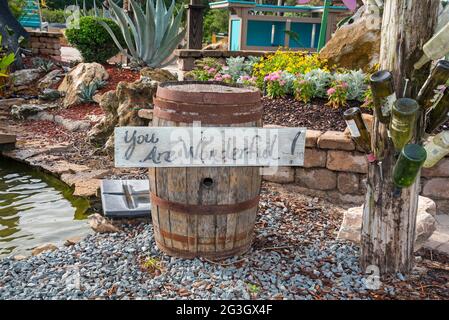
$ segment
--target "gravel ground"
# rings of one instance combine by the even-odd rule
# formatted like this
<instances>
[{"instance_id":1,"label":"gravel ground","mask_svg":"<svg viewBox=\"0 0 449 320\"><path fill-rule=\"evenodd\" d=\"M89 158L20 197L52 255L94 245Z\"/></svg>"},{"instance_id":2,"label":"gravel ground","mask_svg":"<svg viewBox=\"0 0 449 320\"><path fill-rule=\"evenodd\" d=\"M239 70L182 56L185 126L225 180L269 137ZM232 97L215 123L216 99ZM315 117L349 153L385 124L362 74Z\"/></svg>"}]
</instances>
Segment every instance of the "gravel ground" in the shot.
<instances>
[{"instance_id":1,"label":"gravel ground","mask_svg":"<svg viewBox=\"0 0 449 320\"><path fill-rule=\"evenodd\" d=\"M384 299L405 297L423 298L420 294L408 294L404 287L409 287L411 293L417 290L401 274L394 280L383 283L379 290L371 291L365 288L363 275L358 264L358 247L350 243L333 240L341 220L341 211L318 200L287 193L274 191L275 187L268 185L264 187L256 229L256 237L251 251L243 256L217 262L202 259L186 260L170 257L163 254L155 246L151 224L125 226L122 233L91 235L76 245L19 261L10 258L0 259L0 299L217 299ZM422 279L422 274L414 276ZM399 295L396 288L401 288Z\"/></svg>"}]
</instances>

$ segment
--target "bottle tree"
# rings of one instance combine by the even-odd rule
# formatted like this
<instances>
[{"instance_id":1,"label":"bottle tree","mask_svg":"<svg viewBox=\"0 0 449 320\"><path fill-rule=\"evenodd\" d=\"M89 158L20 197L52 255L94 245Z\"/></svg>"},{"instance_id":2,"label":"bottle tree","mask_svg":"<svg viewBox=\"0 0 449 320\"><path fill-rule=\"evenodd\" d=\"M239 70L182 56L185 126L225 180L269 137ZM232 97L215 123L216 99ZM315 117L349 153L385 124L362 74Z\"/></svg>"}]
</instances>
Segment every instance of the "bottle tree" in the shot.
<instances>
[{"instance_id":1,"label":"bottle tree","mask_svg":"<svg viewBox=\"0 0 449 320\"><path fill-rule=\"evenodd\" d=\"M388 124L375 114L371 144L381 162L369 164L366 199L363 215L361 242L361 266L365 269L372 265L377 266L382 274L401 272L405 274L409 273L413 266L413 257L418 200L420 188L420 179L419 175L412 186L399 189L394 185L394 167L399 155L388 134ZM390 71L393 77L393 87L397 98L408 98L417 99L418 92L425 82L430 72L430 62L417 71L413 66L423 55L422 47L432 36L437 23L439 0L421 0L417 1L401 0L385 0L383 9L381 51L380 58L381 69ZM419 116L414 129L415 135L414 142L422 145L424 121Z\"/></svg>"}]
</instances>

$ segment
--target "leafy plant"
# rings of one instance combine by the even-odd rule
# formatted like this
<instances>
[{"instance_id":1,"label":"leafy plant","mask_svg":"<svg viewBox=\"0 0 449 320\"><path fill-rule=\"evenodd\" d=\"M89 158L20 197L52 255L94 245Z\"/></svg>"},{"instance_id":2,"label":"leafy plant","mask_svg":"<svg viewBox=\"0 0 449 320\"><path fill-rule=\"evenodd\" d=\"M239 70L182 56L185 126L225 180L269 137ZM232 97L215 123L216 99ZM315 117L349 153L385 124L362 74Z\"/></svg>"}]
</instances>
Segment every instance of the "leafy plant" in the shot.
<instances>
[{"instance_id":1,"label":"leafy plant","mask_svg":"<svg viewBox=\"0 0 449 320\"><path fill-rule=\"evenodd\" d=\"M14 53L3 53L3 47L0 46L0 95L3 91L3 89L5 85L6 80L9 76L9 71L10 67L14 62L16 57ZM0 33L0 45L1 45L3 38L2 40L2 36Z\"/></svg>"},{"instance_id":2,"label":"leafy plant","mask_svg":"<svg viewBox=\"0 0 449 320\"><path fill-rule=\"evenodd\" d=\"M26 2L25 0L8 0L8 5L11 11L15 18L19 18L22 15Z\"/></svg>"},{"instance_id":3,"label":"leafy plant","mask_svg":"<svg viewBox=\"0 0 449 320\"><path fill-rule=\"evenodd\" d=\"M322 69L314 69L309 72L305 74L303 78L307 81L313 84L315 91L315 97L327 98L327 90L333 80L333 75L329 72Z\"/></svg>"},{"instance_id":4,"label":"leafy plant","mask_svg":"<svg viewBox=\"0 0 449 320\"><path fill-rule=\"evenodd\" d=\"M260 292L261 288L258 285L250 283L247 283L248 290L251 295L256 295Z\"/></svg>"},{"instance_id":5,"label":"leafy plant","mask_svg":"<svg viewBox=\"0 0 449 320\"><path fill-rule=\"evenodd\" d=\"M276 71L283 71L292 74L304 74L316 69L323 69L324 71L328 71L327 60L318 58L320 57L316 54L309 54L308 52L296 51L283 51L279 50L274 53L262 58L259 62L254 64L252 75L256 77L258 86L262 89L263 81L265 76Z\"/></svg>"},{"instance_id":6,"label":"leafy plant","mask_svg":"<svg viewBox=\"0 0 449 320\"><path fill-rule=\"evenodd\" d=\"M38 57L33 60L33 66L43 72L47 73L51 71L55 65L53 61L46 59L45 59Z\"/></svg>"},{"instance_id":7,"label":"leafy plant","mask_svg":"<svg viewBox=\"0 0 449 320\"><path fill-rule=\"evenodd\" d=\"M217 59L208 57L195 61L196 68L186 74L186 78L192 78L198 81L206 81L213 80L218 73L222 70L223 66Z\"/></svg>"},{"instance_id":8,"label":"leafy plant","mask_svg":"<svg viewBox=\"0 0 449 320\"><path fill-rule=\"evenodd\" d=\"M84 62L92 62L105 63L110 58L117 54L119 51L113 42L110 33L114 33L115 41L120 41L124 44L124 41L120 34L120 29L112 19L102 18L97 18L89 16L81 17L79 21L79 28L72 27L66 30L65 33L69 43L76 47L81 52ZM103 28L103 24L108 26L110 32Z\"/></svg>"},{"instance_id":9,"label":"leafy plant","mask_svg":"<svg viewBox=\"0 0 449 320\"><path fill-rule=\"evenodd\" d=\"M302 102L306 103L310 102L313 97L315 97L316 93L316 89L315 85L312 81L304 79L298 79L295 83L295 99Z\"/></svg>"},{"instance_id":10,"label":"leafy plant","mask_svg":"<svg viewBox=\"0 0 449 320\"><path fill-rule=\"evenodd\" d=\"M275 72L269 74L269 75L265 76L264 80L266 85L266 90L267 96L273 99L283 97L287 95L286 84L286 82L284 74L282 71L275 71Z\"/></svg>"},{"instance_id":11,"label":"leafy plant","mask_svg":"<svg viewBox=\"0 0 449 320\"><path fill-rule=\"evenodd\" d=\"M355 71L351 70L343 73L335 73L334 78L338 81L345 82L348 86L348 97L347 95L348 100L355 100L364 101L364 94L367 88L366 80L367 76L362 70Z\"/></svg>"},{"instance_id":12,"label":"leafy plant","mask_svg":"<svg viewBox=\"0 0 449 320\"><path fill-rule=\"evenodd\" d=\"M157 258L149 257L142 263L142 268L143 268L151 274L158 273L160 274L163 270L163 266L162 262L158 259Z\"/></svg>"},{"instance_id":13,"label":"leafy plant","mask_svg":"<svg viewBox=\"0 0 449 320\"><path fill-rule=\"evenodd\" d=\"M134 62L142 66L148 66L154 68L163 67L173 61L166 62L177 46L184 37L186 30L180 30L183 13L183 6L175 18L174 13L175 3L173 0L168 10L163 0L156 0L156 4L151 0L147 0L146 5L146 13L134 0L130 0L134 16L134 21L130 18L124 10L111 1L109 1L111 15L114 21L120 28L128 51L126 52L110 26L103 21L99 22L109 33L118 48Z\"/></svg>"},{"instance_id":14,"label":"leafy plant","mask_svg":"<svg viewBox=\"0 0 449 320\"><path fill-rule=\"evenodd\" d=\"M94 102L93 97L94 96L96 91L101 88L106 84L106 82L101 80L95 80L90 83L86 85L87 84L82 84L78 93L78 95L80 98L81 102L86 103Z\"/></svg>"},{"instance_id":15,"label":"leafy plant","mask_svg":"<svg viewBox=\"0 0 449 320\"><path fill-rule=\"evenodd\" d=\"M334 108L338 108L347 105L348 95L348 85L346 82L339 80L335 80L332 84L332 85L328 90L327 92L328 96L328 101L327 105L332 107Z\"/></svg>"},{"instance_id":16,"label":"leafy plant","mask_svg":"<svg viewBox=\"0 0 449 320\"><path fill-rule=\"evenodd\" d=\"M45 8L42 8L42 17L45 22L52 23L61 23L61 24L66 22L66 16L64 12L64 10L53 10Z\"/></svg>"}]
</instances>

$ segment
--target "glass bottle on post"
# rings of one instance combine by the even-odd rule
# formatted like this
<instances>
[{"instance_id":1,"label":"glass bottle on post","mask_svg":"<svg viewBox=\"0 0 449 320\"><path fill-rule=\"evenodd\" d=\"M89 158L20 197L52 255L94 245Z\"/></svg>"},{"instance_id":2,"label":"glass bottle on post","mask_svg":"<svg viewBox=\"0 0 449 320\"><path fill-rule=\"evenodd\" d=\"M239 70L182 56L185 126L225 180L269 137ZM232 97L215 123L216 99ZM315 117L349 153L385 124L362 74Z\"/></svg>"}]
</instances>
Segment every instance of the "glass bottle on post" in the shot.
<instances>
[{"instance_id":1,"label":"glass bottle on post","mask_svg":"<svg viewBox=\"0 0 449 320\"><path fill-rule=\"evenodd\" d=\"M441 90L438 90L438 87L445 84L449 78L449 61L444 60L440 60L433 69L430 75L419 92L418 94L417 101L421 108L426 111L430 109L434 104L437 100L441 93Z\"/></svg>"},{"instance_id":2,"label":"glass bottle on post","mask_svg":"<svg viewBox=\"0 0 449 320\"><path fill-rule=\"evenodd\" d=\"M393 106L392 110L392 114L390 124L390 135L393 142L395 148L397 152L400 152L407 143L413 138L416 128L416 123L418 119L419 113L419 105L415 100L407 98L401 98L396 101Z\"/></svg>"},{"instance_id":3,"label":"glass bottle on post","mask_svg":"<svg viewBox=\"0 0 449 320\"><path fill-rule=\"evenodd\" d=\"M405 188L410 187L414 183L427 156L426 151L422 146L415 144L407 144L402 150L393 170L393 181L396 187L401 188Z\"/></svg>"},{"instance_id":4,"label":"glass bottle on post","mask_svg":"<svg viewBox=\"0 0 449 320\"><path fill-rule=\"evenodd\" d=\"M393 79L392 75L389 71L383 70L375 73L371 75L370 80L370 84L372 92L373 98L374 110L379 121L385 124L388 124L390 120L390 115L392 106L396 100L396 95L394 90Z\"/></svg>"},{"instance_id":5,"label":"glass bottle on post","mask_svg":"<svg viewBox=\"0 0 449 320\"><path fill-rule=\"evenodd\" d=\"M374 162L375 158L372 152L371 143L371 137L368 129L363 119L361 110L357 107L348 109L344 112L343 117L344 118L352 138L357 145L366 153L369 162Z\"/></svg>"},{"instance_id":6,"label":"glass bottle on post","mask_svg":"<svg viewBox=\"0 0 449 320\"><path fill-rule=\"evenodd\" d=\"M449 131L444 131L435 136L431 141L424 146L427 153L427 158L423 166L426 168L430 168L434 166L442 159L449 154Z\"/></svg>"},{"instance_id":7,"label":"glass bottle on post","mask_svg":"<svg viewBox=\"0 0 449 320\"><path fill-rule=\"evenodd\" d=\"M441 98L427 114L427 118L426 133L430 134L449 119L449 87L444 90L443 96Z\"/></svg>"}]
</instances>

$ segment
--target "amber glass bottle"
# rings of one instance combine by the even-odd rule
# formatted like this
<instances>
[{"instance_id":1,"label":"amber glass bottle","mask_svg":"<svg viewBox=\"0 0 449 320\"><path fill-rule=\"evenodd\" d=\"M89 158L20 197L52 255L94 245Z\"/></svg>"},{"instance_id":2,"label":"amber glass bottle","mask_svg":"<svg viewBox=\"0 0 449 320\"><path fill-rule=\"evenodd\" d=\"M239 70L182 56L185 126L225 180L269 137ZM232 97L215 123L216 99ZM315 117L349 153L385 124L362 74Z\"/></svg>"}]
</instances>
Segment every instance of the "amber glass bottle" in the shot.
<instances>
[{"instance_id":1,"label":"amber glass bottle","mask_svg":"<svg viewBox=\"0 0 449 320\"><path fill-rule=\"evenodd\" d=\"M420 112L418 103L415 100L407 98L402 98L397 100L393 106L391 119L390 126L390 135L393 142L395 148L397 152L400 152L405 145L413 138L415 131L416 127L416 123Z\"/></svg>"},{"instance_id":2,"label":"amber glass bottle","mask_svg":"<svg viewBox=\"0 0 449 320\"><path fill-rule=\"evenodd\" d=\"M376 115L380 122L387 124L389 123L390 119L391 110L392 106L396 100L396 95L394 91L393 80L392 74L389 71L383 70L375 73L371 75L370 80L371 89L372 91L374 108Z\"/></svg>"},{"instance_id":3,"label":"amber glass bottle","mask_svg":"<svg viewBox=\"0 0 449 320\"><path fill-rule=\"evenodd\" d=\"M418 94L417 100L422 109L426 111L430 109L434 104L437 100L441 90L438 90L438 87L445 84L449 78L449 61L444 60L440 60L433 69L431 73Z\"/></svg>"},{"instance_id":4,"label":"amber glass bottle","mask_svg":"<svg viewBox=\"0 0 449 320\"><path fill-rule=\"evenodd\" d=\"M357 107L348 109L344 112L343 116L350 132L351 136L354 141L367 155L369 161L372 162L375 156L372 154L371 141L371 137L368 129L363 119L361 109Z\"/></svg>"}]
</instances>

